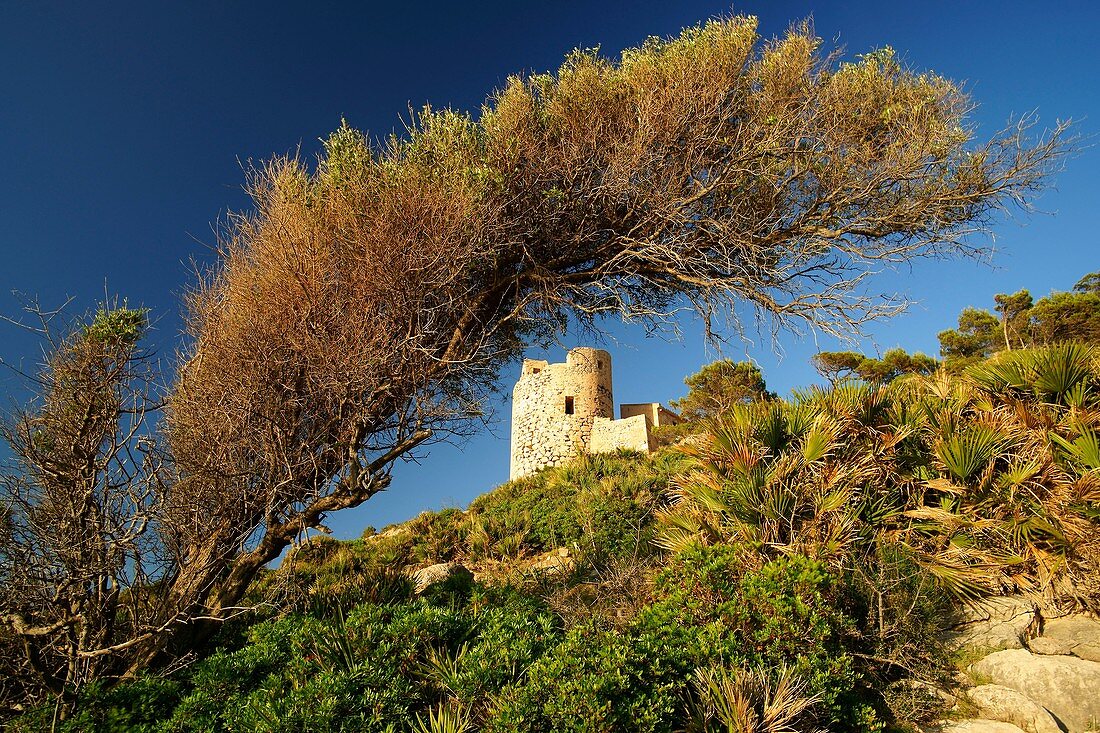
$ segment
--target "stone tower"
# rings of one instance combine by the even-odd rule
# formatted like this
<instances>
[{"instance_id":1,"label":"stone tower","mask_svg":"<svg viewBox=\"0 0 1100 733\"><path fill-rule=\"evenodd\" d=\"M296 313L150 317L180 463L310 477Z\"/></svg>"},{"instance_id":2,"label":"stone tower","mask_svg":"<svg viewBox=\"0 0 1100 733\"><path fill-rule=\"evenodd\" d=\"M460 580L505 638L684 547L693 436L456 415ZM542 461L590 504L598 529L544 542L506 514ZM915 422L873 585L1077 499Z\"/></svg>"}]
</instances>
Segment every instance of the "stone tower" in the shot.
<instances>
[{"instance_id":1,"label":"stone tower","mask_svg":"<svg viewBox=\"0 0 1100 733\"><path fill-rule=\"evenodd\" d=\"M542 360L525 360L513 393L511 437L511 479L522 477L548 465L557 465L590 449L593 425L597 418L611 419L614 415L612 388L611 358L608 352L598 349L581 347L569 350L565 363L552 364Z\"/></svg>"}]
</instances>

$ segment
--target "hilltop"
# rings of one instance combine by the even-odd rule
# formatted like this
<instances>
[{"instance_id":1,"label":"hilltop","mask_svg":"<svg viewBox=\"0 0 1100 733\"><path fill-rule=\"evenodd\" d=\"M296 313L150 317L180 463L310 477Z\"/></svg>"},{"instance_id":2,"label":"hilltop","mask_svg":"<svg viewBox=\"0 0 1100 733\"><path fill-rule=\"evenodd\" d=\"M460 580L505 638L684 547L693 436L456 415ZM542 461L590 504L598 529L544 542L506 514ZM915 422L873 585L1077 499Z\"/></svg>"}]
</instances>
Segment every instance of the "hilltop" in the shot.
<instances>
[{"instance_id":1,"label":"hilltop","mask_svg":"<svg viewBox=\"0 0 1100 733\"><path fill-rule=\"evenodd\" d=\"M1100 351L1083 343L1002 351L961 370L903 374L878 382L846 380L779 399L753 378L751 394L674 432L657 452L587 455L495 488L464 509L443 509L347 542L317 536L299 546L252 590L246 610L224 627L208 657L107 690L91 688L65 730L198 731L651 731L912 730L945 718L990 717L1010 727L956 722L951 730L1028 731L1085 730L1093 703L1082 696L1100 680L1100 623L1087 614L1100 608ZM12 730L36 730L33 713L14 723ZM698 378L694 397L721 381ZM1060 692L1042 688L1057 675Z\"/></svg>"}]
</instances>

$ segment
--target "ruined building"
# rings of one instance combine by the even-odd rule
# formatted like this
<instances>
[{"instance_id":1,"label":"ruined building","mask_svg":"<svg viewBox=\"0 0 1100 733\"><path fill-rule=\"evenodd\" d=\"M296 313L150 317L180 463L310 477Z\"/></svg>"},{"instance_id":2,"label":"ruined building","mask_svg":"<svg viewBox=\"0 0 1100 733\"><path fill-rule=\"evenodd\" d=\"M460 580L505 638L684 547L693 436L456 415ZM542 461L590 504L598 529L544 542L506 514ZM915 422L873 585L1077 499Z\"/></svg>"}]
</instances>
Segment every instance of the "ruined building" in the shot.
<instances>
[{"instance_id":1,"label":"ruined building","mask_svg":"<svg viewBox=\"0 0 1100 733\"><path fill-rule=\"evenodd\" d=\"M515 479L530 474L545 466L559 464L583 452L593 453L608 452L623 448L646 452L655 449L653 427L678 422L678 416L657 403L624 404L620 406L620 419L614 419L611 360L607 351L583 347L569 350L565 363L552 364L542 360L524 360L520 377L513 391L510 478Z\"/></svg>"}]
</instances>

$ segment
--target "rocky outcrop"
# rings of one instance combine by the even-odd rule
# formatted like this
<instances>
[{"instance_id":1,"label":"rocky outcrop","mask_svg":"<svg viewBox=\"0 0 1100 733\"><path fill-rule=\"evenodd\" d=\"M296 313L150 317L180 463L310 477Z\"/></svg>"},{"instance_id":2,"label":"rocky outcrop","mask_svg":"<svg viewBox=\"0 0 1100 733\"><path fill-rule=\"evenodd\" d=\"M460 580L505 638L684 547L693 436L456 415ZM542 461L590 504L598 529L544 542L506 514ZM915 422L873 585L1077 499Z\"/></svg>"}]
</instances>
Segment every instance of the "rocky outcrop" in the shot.
<instances>
[{"instance_id":1,"label":"rocky outcrop","mask_svg":"<svg viewBox=\"0 0 1100 733\"><path fill-rule=\"evenodd\" d=\"M472 573L464 566L455 562L446 562L429 566L415 571L411 576L415 586L415 591L418 595L433 586L459 576L464 576L471 580L473 579Z\"/></svg>"},{"instance_id":2,"label":"rocky outcrop","mask_svg":"<svg viewBox=\"0 0 1100 733\"><path fill-rule=\"evenodd\" d=\"M548 574L552 575L557 574L567 574L575 568L576 562L571 550L568 548L559 548L538 558L531 564L530 569L535 572Z\"/></svg>"},{"instance_id":3,"label":"rocky outcrop","mask_svg":"<svg viewBox=\"0 0 1100 733\"><path fill-rule=\"evenodd\" d=\"M986 684L977 686L967 692L967 698L977 711L980 718L1012 724L1029 733L1063 733L1056 721L1046 709L1017 690L999 685Z\"/></svg>"},{"instance_id":4,"label":"rocky outcrop","mask_svg":"<svg viewBox=\"0 0 1100 733\"><path fill-rule=\"evenodd\" d=\"M968 719L944 724L931 730L935 733L1026 733L1017 726L1005 722L983 719Z\"/></svg>"},{"instance_id":5,"label":"rocky outcrop","mask_svg":"<svg viewBox=\"0 0 1100 733\"><path fill-rule=\"evenodd\" d=\"M1027 641L1027 647L1033 654L1052 655L1068 655L1072 653L1070 647L1063 642L1047 637L1038 637Z\"/></svg>"},{"instance_id":6,"label":"rocky outcrop","mask_svg":"<svg viewBox=\"0 0 1100 733\"><path fill-rule=\"evenodd\" d=\"M1010 649L993 653L972 665L971 671L980 678L989 680L993 684L1012 689L1049 711L1071 733L1083 731L1100 721L1100 664L1070 656L1052 656L1036 655L1024 649Z\"/></svg>"},{"instance_id":7,"label":"rocky outcrop","mask_svg":"<svg viewBox=\"0 0 1100 733\"><path fill-rule=\"evenodd\" d=\"M957 623L946 632L946 639L952 646L985 656L968 667L968 673L977 686L951 691L963 700L952 708L953 715L972 714L974 719L953 721L932 729L949 733L994 733L1021 730L1027 733L1079 733L1100 729L1100 619L1088 614L1069 614L1022 596L990 598L967 608Z\"/></svg>"},{"instance_id":8,"label":"rocky outcrop","mask_svg":"<svg viewBox=\"0 0 1100 733\"><path fill-rule=\"evenodd\" d=\"M1048 639L1053 645L1066 650L1055 653L1064 654L1071 654L1082 659L1094 662L1100 662L1100 621L1091 615L1074 615L1049 620L1044 624L1042 639ZM1100 697L1100 689L1096 694Z\"/></svg>"},{"instance_id":9,"label":"rocky outcrop","mask_svg":"<svg viewBox=\"0 0 1100 733\"><path fill-rule=\"evenodd\" d=\"M1017 596L990 598L965 607L960 623L949 633L952 645L992 649L1018 649L1024 647L1025 641L1038 622L1035 604L1030 600Z\"/></svg>"}]
</instances>

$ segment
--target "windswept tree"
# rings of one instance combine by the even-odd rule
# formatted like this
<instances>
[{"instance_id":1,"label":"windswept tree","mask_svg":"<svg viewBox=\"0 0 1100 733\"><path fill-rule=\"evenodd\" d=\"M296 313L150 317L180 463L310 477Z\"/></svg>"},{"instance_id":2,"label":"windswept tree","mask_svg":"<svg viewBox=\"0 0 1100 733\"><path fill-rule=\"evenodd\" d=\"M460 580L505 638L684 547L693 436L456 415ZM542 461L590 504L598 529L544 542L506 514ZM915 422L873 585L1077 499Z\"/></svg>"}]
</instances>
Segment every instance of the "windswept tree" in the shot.
<instances>
[{"instance_id":1,"label":"windswept tree","mask_svg":"<svg viewBox=\"0 0 1100 733\"><path fill-rule=\"evenodd\" d=\"M976 143L967 116L974 106L957 85L937 75L910 71L887 48L843 63L804 25L773 41L761 41L753 17L711 21L670 40L652 39L612 60L591 51L573 53L556 73L510 78L477 116L424 109L406 134L377 147L346 126L331 135L315 168L295 158L273 160L251 176L252 211L232 219L223 236L221 262L189 299L191 344L169 404L168 435L179 473L170 513L176 533L169 543L182 570L168 592L214 618L238 603L256 572L331 512L359 505L387 486L393 463L434 438L470 429L500 371L530 343L552 340L571 320L592 328L607 315L659 328L686 306L701 314L710 334L739 325L745 306L778 325L849 334L869 318L894 314L903 304L869 296L863 285L869 270L918 258L970 255L1001 208L1026 204L1060 162L1068 144L1062 127L1031 141L1027 119L987 142Z\"/></svg>"},{"instance_id":2,"label":"windswept tree","mask_svg":"<svg viewBox=\"0 0 1100 733\"><path fill-rule=\"evenodd\" d=\"M1032 141L1027 119L983 144L973 140L969 100L955 84L934 74L909 71L886 49L843 63L805 25L764 43L752 17L709 22L670 40L653 39L613 61L590 51L573 53L556 73L513 78L488 99L479 116L425 109L400 136L376 146L345 125L330 136L316 166L294 158L276 158L251 174L252 211L232 217L223 231L220 260L188 297L188 347L166 405L163 436L171 461L162 467L151 450L142 452L147 417L157 404L154 375L139 345L145 314L110 307L54 345L39 382L39 399L6 428L15 468L4 476L0 536L0 597L5 625L0 648L23 645L27 679L69 698L87 679L122 677L203 643L219 620L236 611L259 570L332 512L360 505L389 485L393 465L430 441L474 430L501 371L531 343L551 343L571 322L592 330L613 315L655 330L671 326L679 310L694 309L711 337L740 328L747 312L777 326L849 334L904 305L869 295L864 280L875 269L920 258L972 255L1000 208L1025 205L1060 163L1068 145L1064 125Z\"/></svg>"},{"instance_id":3,"label":"windswept tree","mask_svg":"<svg viewBox=\"0 0 1100 733\"><path fill-rule=\"evenodd\" d=\"M0 476L0 642L4 647L0 660L6 680L0 691L0 707L24 703L46 690L58 695L63 713L85 682L125 671L129 655L172 625L159 626L167 617L150 588L166 572L155 530L164 493L158 482L160 461L152 443L152 420L163 397L155 361L140 343L147 326L145 311L104 305L91 319L77 321L66 335L55 336L50 326L54 318L43 317L41 333L49 340L49 358L35 377L38 398L0 427L11 457Z\"/></svg>"},{"instance_id":4,"label":"windswept tree","mask_svg":"<svg viewBox=\"0 0 1100 733\"><path fill-rule=\"evenodd\" d=\"M929 375L939 367L937 360L920 352L910 353L899 347L887 351L879 358L866 356L853 351L827 352L820 352L812 357L812 362L818 373L833 383L849 378L857 378L870 383L885 383L907 374L918 374Z\"/></svg>"}]
</instances>

